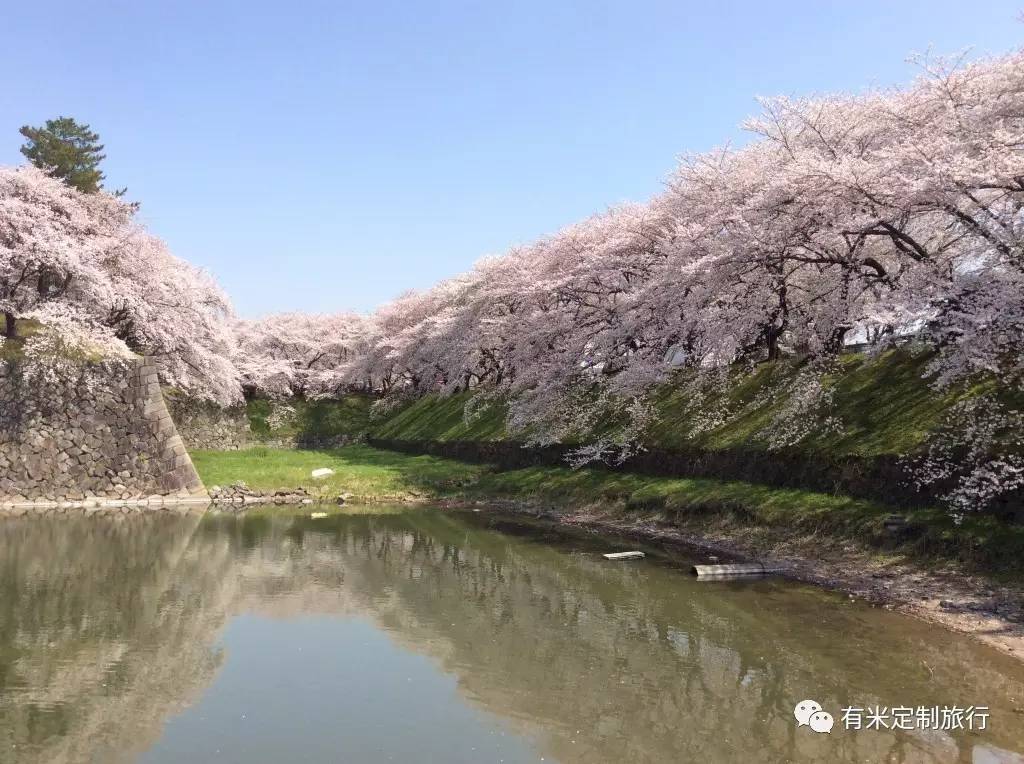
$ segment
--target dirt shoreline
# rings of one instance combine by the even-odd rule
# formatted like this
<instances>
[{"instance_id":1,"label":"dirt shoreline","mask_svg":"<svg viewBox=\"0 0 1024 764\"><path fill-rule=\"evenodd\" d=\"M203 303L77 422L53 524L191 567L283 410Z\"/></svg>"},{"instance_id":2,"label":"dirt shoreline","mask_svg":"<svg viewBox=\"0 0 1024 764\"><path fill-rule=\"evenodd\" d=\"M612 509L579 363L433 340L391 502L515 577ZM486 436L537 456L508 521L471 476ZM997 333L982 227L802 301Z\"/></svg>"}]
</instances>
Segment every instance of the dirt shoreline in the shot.
<instances>
[{"instance_id":1,"label":"dirt shoreline","mask_svg":"<svg viewBox=\"0 0 1024 764\"><path fill-rule=\"evenodd\" d=\"M503 499L441 502L443 506L453 508L493 509L528 516L598 533L612 533L652 542L675 544L711 554L777 564L785 569L784 577L843 593L880 607L928 621L973 638L1024 662L1024 590L947 566L925 569L921 564L849 541L813 535L794 536L776 528L738 526L712 517L685 525L667 523L656 515L623 515L612 510L595 508L567 508Z\"/></svg>"}]
</instances>

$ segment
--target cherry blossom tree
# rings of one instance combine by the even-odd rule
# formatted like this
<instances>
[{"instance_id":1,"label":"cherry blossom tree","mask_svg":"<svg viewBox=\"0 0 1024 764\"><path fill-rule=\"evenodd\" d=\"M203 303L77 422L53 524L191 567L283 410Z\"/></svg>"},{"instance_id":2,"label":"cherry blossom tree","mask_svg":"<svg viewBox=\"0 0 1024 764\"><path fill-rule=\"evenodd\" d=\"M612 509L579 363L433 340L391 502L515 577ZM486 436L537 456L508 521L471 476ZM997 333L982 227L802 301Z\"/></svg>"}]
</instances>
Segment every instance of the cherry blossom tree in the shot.
<instances>
[{"instance_id":1,"label":"cherry blossom tree","mask_svg":"<svg viewBox=\"0 0 1024 764\"><path fill-rule=\"evenodd\" d=\"M96 307L113 300L110 281L103 267L104 258L119 246L131 213L130 207L105 194L84 195L33 167L0 168L0 310L3 314L5 337L16 338L18 318L49 319L54 322L95 323Z\"/></svg>"},{"instance_id":2,"label":"cherry blossom tree","mask_svg":"<svg viewBox=\"0 0 1024 764\"><path fill-rule=\"evenodd\" d=\"M254 321L239 321L235 326L237 346L232 355L241 375L243 384L250 394L257 393L273 397L337 395L360 386L353 383L349 367L364 351L366 324L364 317L349 313L326 315L288 313L268 316Z\"/></svg>"},{"instance_id":3,"label":"cherry blossom tree","mask_svg":"<svg viewBox=\"0 0 1024 764\"><path fill-rule=\"evenodd\" d=\"M151 356L156 363L163 383L190 397L225 405L237 404L241 399L240 376L232 358L236 345L233 308L228 297L209 274L172 255L163 241L135 227L105 259L104 269L110 280L113 299L105 306L104 324L134 352Z\"/></svg>"},{"instance_id":4,"label":"cherry blossom tree","mask_svg":"<svg viewBox=\"0 0 1024 764\"><path fill-rule=\"evenodd\" d=\"M149 235L133 222L135 207L105 193L84 194L32 167L0 168L0 312L4 313L5 338L17 341L18 320L33 319L46 327L47 347L86 343L113 355L128 350L155 356L164 382L194 396L226 404L240 399L237 373L229 357L232 342L229 301L210 277L171 255L161 241Z\"/></svg>"}]
</instances>

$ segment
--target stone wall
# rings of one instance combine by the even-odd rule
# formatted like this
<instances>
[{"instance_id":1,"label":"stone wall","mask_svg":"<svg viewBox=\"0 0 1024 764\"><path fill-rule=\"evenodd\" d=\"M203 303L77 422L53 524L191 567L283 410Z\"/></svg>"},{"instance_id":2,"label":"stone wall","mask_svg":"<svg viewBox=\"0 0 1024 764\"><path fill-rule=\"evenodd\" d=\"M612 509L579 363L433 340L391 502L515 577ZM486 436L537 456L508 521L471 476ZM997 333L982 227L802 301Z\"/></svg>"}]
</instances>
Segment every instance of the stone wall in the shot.
<instances>
[{"instance_id":1,"label":"stone wall","mask_svg":"<svg viewBox=\"0 0 1024 764\"><path fill-rule=\"evenodd\" d=\"M28 379L19 364L0 363L0 500L28 500L73 501L91 497L122 499L156 496L205 496L205 491L165 405L154 365L145 359L70 364L58 372Z\"/></svg>"},{"instance_id":2,"label":"stone wall","mask_svg":"<svg viewBox=\"0 0 1024 764\"><path fill-rule=\"evenodd\" d=\"M250 445L251 435L248 417L244 406L221 408L211 404L199 404L183 399L167 396L167 402L179 434L188 449L229 451L241 449Z\"/></svg>"}]
</instances>

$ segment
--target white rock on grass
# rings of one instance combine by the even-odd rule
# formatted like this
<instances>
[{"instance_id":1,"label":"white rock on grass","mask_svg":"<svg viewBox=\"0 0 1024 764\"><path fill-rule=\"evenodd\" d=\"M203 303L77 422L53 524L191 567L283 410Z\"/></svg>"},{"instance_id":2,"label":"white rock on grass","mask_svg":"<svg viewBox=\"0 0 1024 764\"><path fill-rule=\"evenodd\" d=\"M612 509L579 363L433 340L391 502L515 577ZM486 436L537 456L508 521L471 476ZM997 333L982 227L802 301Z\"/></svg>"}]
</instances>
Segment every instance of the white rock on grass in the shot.
<instances>
[{"instance_id":1,"label":"white rock on grass","mask_svg":"<svg viewBox=\"0 0 1024 764\"><path fill-rule=\"evenodd\" d=\"M333 469L328 468L320 468L312 470L311 475L312 479L320 479L325 478L331 475L335 474Z\"/></svg>"}]
</instances>

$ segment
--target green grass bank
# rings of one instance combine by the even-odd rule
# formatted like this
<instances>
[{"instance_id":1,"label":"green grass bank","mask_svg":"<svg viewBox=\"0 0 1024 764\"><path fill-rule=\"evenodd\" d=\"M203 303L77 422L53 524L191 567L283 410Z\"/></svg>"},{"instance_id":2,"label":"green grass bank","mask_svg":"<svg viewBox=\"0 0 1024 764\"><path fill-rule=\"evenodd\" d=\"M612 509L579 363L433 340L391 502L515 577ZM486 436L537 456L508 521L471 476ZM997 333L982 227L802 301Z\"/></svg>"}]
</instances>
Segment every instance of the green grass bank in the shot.
<instances>
[{"instance_id":1,"label":"green grass bank","mask_svg":"<svg viewBox=\"0 0 1024 764\"><path fill-rule=\"evenodd\" d=\"M909 522L904 536L897 539L885 531L883 521L893 510L885 504L848 497L734 481L692 478L671 478L605 470L544 466L507 470L429 455L412 455L357 445L331 450L295 450L259 448L230 452L196 451L192 460L207 486L225 485L240 479L258 490L303 487L329 500L342 493L353 493L353 501L464 500L504 500L569 509L593 508L627 521L640 520L684 528L719 527L766 529L777 536L817 536L824 545L851 540L885 555L904 555L922 562L951 562L972 569L1017 580L1024 576L1024 529L984 516L970 517L957 526L942 509L922 508L904 512ZM310 472L318 467L330 467L336 473L321 482L310 479Z\"/></svg>"},{"instance_id":2,"label":"green grass bank","mask_svg":"<svg viewBox=\"0 0 1024 764\"><path fill-rule=\"evenodd\" d=\"M898 350L875 357L858 354L840 356L822 380L831 393L831 415L843 421L842 429L811 432L791 449L804 455L825 452L838 456L901 455L919 447L957 401L993 389L992 381L954 388L940 394L929 385L925 376L930 354ZM696 401L684 372L655 394L655 418L646 439L652 448L687 450L697 448L713 451L736 449L768 450L772 423L790 403L800 384L801 362L792 360L761 364L751 372L735 370L727 384ZM274 424L275 405L263 399L247 403L251 430L257 439L272 439L305 434L319 439L344 434L408 441L463 442L494 442L521 439L522 435L512 436L505 428L505 407L499 403L482 407L469 418L464 413L471 394L462 393L446 397L427 395L381 414L372 412L373 400L365 396L349 396L341 400L288 402L296 413ZM704 427L700 421L708 411L722 412L722 423ZM579 433L572 441L582 440L593 433Z\"/></svg>"},{"instance_id":3,"label":"green grass bank","mask_svg":"<svg viewBox=\"0 0 1024 764\"><path fill-rule=\"evenodd\" d=\"M842 429L818 429L788 449L795 454L869 457L901 455L919 448L955 402L991 389L991 382L959 387L940 394L930 386L925 376L930 354L898 350L875 357L861 354L841 355L822 379L831 396L829 415L842 421ZM652 448L668 450L770 450L772 424L792 402L795 393L800 393L802 362L790 359L779 362L759 364L753 371L735 370L726 384L696 400L684 371L655 395L655 418L645 440ZM500 404L487 407L470 419L463 415L469 396L464 393L445 398L429 395L374 421L366 430L374 438L414 441L503 441L511 438L505 428L505 410ZM709 411L721 412L721 423L710 427L701 421ZM575 440L586 438L591 433L580 433Z\"/></svg>"},{"instance_id":4,"label":"green grass bank","mask_svg":"<svg viewBox=\"0 0 1024 764\"><path fill-rule=\"evenodd\" d=\"M906 456L923 450L953 406L966 398L999 389L990 379L938 392L926 377L931 355L904 349L875 356L855 354L841 356L815 378L825 392L820 401L800 399L808 386L807 364L797 359L761 364L753 369L735 369L714 388L702 389L683 371L653 395L654 415L643 440L645 449L625 463L624 470L650 475L737 481L878 501L903 510L934 504L953 484L937 485L922 493L911 484L906 467ZM249 424L256 439L271 443L285 438L309 446L332 446L360 440L385 449L429 454L511 468L564 465L566 452L599 433L579 432L552 447L522 449L527 433L510 433L506 428L506 410L501 401L477 408L467 417L468 392L446 397L430 395L382 411L370 398L355 395L338 401L291 402L288 417L275 416L275 404L260 400L248 403ZM799 429L800 437L780 446L779 433ZM614 424L617 412L610 410L600 421ZM1009 401L1016 408L1024 401Z\"/></svg>"}]
</instances>

